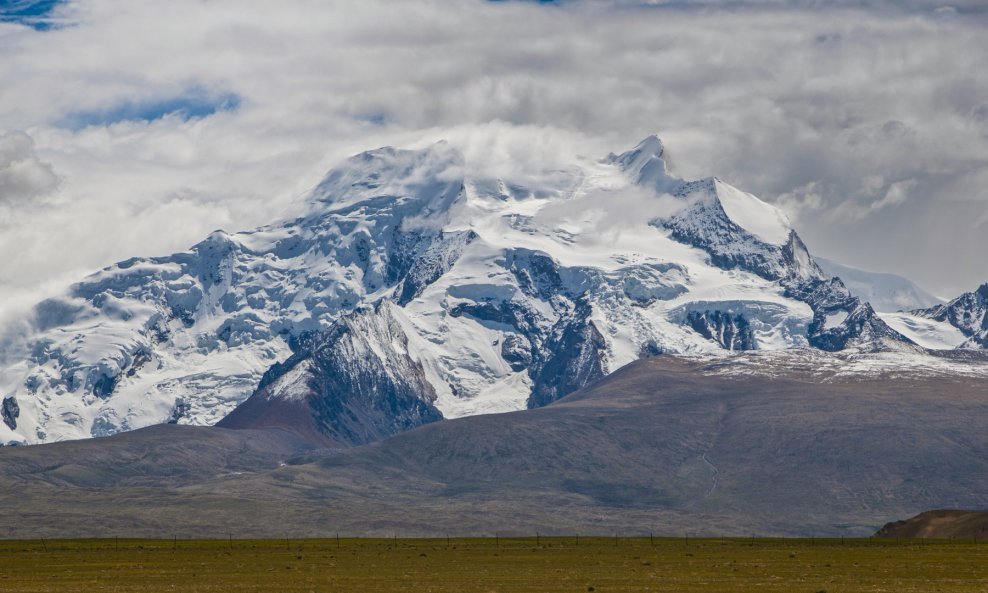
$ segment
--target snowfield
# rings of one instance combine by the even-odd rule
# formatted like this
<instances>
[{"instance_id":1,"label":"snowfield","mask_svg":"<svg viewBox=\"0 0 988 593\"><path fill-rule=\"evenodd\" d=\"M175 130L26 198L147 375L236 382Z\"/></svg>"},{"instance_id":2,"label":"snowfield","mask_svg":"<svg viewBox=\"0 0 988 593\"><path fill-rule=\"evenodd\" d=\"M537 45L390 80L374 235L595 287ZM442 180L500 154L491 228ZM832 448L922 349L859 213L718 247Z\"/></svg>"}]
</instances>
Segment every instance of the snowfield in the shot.
<instances>
[{"instance_id":1,"label":"snowfield","mask_svg":"<svg viewBox=\"0 0 988 593\"><path fill-rule=\"evenodd\" d=\"M923 347L933 350L942 350L960 348L968 338L959 329L946 322L941 322L906 313L882 313L881 318L898 331Z\"/></svg>"}]
</instances>

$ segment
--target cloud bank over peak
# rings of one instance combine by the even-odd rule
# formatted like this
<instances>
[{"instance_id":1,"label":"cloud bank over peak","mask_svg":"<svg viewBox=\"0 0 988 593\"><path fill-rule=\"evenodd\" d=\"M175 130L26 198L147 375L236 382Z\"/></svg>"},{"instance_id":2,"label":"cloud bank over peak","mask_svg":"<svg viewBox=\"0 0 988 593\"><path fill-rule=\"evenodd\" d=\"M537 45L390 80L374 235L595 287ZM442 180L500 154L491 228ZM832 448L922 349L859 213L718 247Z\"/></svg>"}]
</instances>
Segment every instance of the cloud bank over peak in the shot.
<instances>
[{"instance_id":1,"label":"cloud bank over peak","mask_svg":"<svg viewBox=\"0 0 988 593\"><path fill-rule=\"evenodd\" d=\"M988 264L975 255L988 249L988 44L982 3L800 2L507 2L476 0L211 0L138 1L74 0L55 8L60 26L41 31L21 23L0 24L0 77L17 83L0 87L0 129L33 138L32 175L10 173L24 185L4 199L0 251L24 254L0 263L0 295L136 255L173 252L222 227L232 230L261 225L292 206L335 164L350 154L382 145L415 146L446 137L476 162L535 178L565 169L567 158L597 158L629 148L651 132L660 133L675 173L688 179L714 175L785 209L813 251L850 265L905 274L939 294L960 293L988 279Z\"/></svg>"}]
</instances>

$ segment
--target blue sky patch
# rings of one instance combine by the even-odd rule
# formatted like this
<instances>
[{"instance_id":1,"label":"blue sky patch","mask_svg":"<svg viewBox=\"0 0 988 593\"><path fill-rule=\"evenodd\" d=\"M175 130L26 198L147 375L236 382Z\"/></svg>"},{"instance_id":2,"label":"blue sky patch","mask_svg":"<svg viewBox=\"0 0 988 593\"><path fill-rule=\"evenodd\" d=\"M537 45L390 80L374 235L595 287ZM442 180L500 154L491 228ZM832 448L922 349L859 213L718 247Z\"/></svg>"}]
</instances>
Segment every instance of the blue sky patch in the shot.
<instances>
[{"instance_id":1,"label":"blue sky patch","mask_svg":"<svg viewBox=\"0 0 988 593\"><path fill-rule=\"evenodd\" d=\"M64 0L0 0L0 22L15 23L31 27L37 30L47 30L55 27L55 23L52 18L52 12Z\"/></svg>"},{"instance_id":2,"label":"blue sky patch","mask_svg":"<svg viewBox=\"0 0 988 593\"><path fill-rule=\"evenodd\" d=\"M488 2L495 3L520 2L524 2L542 4L559 4L566 0L487 0Z\"/></svg>"},{"instance_id":3,"label":"blue sky patch","mask_svg":"<svg viewBox=\"0 0 988 593\"><path fill-rule=\"evenodd\" d=\"M238 95L231 93L212 93L195 86L178 96L120 103L107 109L74 112L69 114L62 120L61 125L73 129L80 129L89 126L104 126L125 121L137 121L150 122L170 116L177 117L183 121L204 118L219 112L234 111L240 107L241 100Z\"/></svg>"},{"instance_id":4,"label":"blue sky patch","mask_svg":"<svg viewBox=\"0 0 988 593\"><path fill-rule=\"evenodd\" d=\"M375 126L384 126L390 123L391 119L386 113L378 112L360 116L357 119Z\"/></svg>"}]
</instances>

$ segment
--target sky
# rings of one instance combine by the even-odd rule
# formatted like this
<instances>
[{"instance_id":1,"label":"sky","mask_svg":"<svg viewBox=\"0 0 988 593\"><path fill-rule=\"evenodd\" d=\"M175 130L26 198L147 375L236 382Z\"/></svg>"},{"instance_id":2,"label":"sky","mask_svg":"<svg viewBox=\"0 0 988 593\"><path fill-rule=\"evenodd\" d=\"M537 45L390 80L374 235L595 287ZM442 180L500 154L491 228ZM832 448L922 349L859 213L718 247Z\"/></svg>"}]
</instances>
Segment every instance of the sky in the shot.
<instances>
[{"instance_id":1,"label":"sky","mask_svg":"<svg viewBox=\"0 0 988 593\"><path fill-rule=\"evenodd\" d=\"M236 232L273 221L296 205L332 165L351 154L384 145L414 146L446 137L480 160L553 162L626 150L653 132L663 138L674 174L687 178L716 176L785 209L812 253L865 269L902 274L946 298L988 282L988 11L982 2L869 2L566 0L547 2L454 0L0 0L0 219L0 319L106 265L135 255L161 255L185 249L218 228Z\"/></svg>"}]
</instances>

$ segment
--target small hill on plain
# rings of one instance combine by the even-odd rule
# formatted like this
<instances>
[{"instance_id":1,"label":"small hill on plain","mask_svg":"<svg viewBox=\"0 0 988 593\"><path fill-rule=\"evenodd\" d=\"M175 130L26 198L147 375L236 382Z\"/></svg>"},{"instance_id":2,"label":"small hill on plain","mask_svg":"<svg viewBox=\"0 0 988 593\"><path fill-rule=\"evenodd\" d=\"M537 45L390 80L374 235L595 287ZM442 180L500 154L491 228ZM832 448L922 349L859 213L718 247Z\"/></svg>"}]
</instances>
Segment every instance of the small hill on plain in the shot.
<instances>
[{"instance_id":1,"label":"small hill on plain","mask_svg":"<svg viewBox=\"0 0 988 593\"><path fill-rule=\"evenodd\" d=\"M971 511L947 509L940 509L924 512L905 520L890 522L877 532L876 537L895 538L970 539L977 539L988 540L988 512L982 511Z\"/></svg>"}]
</instances>

